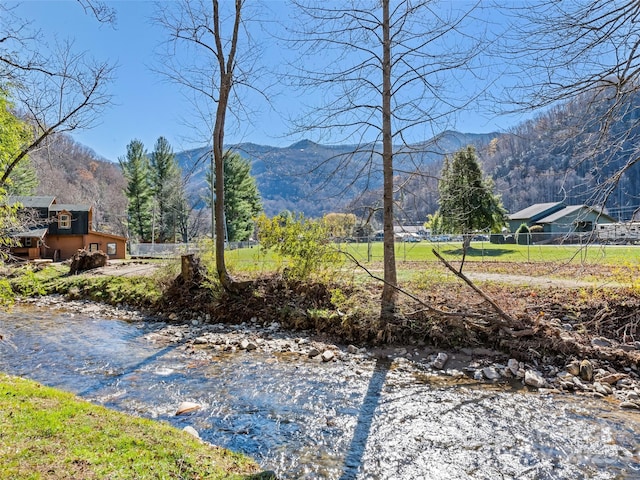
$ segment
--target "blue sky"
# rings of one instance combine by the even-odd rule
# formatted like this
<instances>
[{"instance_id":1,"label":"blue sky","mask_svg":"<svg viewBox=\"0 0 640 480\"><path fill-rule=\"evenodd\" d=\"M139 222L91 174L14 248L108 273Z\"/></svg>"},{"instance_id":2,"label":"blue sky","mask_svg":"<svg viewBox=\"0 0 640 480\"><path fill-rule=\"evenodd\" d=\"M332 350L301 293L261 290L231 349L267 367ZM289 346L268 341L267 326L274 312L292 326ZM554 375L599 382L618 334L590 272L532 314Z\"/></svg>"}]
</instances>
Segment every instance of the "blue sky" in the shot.
<instances>
[{"instance_id":1,"label":"blue sky","mask_svg":"<svg viewBox=\"0 0 640 480\"><path fill-rule=\"evenodd\" d=\"M40 29L46 38L75 39L75 48L90 52L95 58L117 64L116 78L110 89L113 96L113 105L108 109L93 129L73 133L74 138L105 158L114 161L125 154L127 144L134 139L140 139L150 151L160 135L166 137L176 151L203 146L207 140L185 122L194 122L192 105L185 99L183 90L152 70L158 66L154 53L167 34L150 20L155 10L155 3L148 1L114 1L108 3L117 10L117 24L113 26L99 24L93 17L86 15L76 0L29 0L21 3L18 15L33 20L33 26ZM287 123L265 105L256 105L256 119L251 127L241 132L227 131L226 143L246 141L283 147L300 139L286 136L288 129ZM476 110L461 114L451 127L463 132L478 133L494 131L513 125L515 120L496 117ZM273 96L274 104L278 110L296 114L295 109L306 101L289 94ZM284 1L268 0L264 3L283 21L288 13ZM272 44L265 54L266 63L276 64L282 55Z\"/></svg>"}]
</instances>

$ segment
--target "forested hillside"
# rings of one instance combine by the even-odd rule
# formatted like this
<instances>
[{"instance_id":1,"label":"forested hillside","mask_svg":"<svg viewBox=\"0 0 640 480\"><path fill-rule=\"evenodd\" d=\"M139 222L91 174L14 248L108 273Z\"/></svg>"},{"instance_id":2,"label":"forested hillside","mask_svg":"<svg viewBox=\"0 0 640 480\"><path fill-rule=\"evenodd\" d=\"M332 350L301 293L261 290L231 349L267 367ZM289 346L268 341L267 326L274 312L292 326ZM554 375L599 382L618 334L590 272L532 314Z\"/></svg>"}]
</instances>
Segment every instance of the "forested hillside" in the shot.
<instances>
[{"instance_id":1,"label":"forested hillside","mask_svg":"<svg viewBox=\"0 0 640 480\"><path fill-rule=\"evenodd\" d=\"M536 203L560 201L572 204L604 205L613 217L627 221L640 205L640 166L637 162L640 145L640 125L638 121L638 105L628 105L625 116L608 125L601 125L594 121L609 104L607 100L595 102L591 99L582 98L575 102L553 108L531 120L524 122L505 133L495 136L478 151L484 173L492 178L508 212L514 212ZM423 170L404 176L404 182L398 182L397 200L400 206L396 217L406 222L421 222L438 208L437 178L442 168L442 157ZM370 206L374 203L363 201L350 207ZM635 96L634 103L640 104L640 96ZM367 197L377 199L374 194Z\"/></svg>"},{"instance_id":2,"label":"forested hillside","mask_svg":"<svg viewBox=\"0 0 640 480\"><path fill-rule=\"evenodd\" d=\"M486 173L494 179L497 190L502 194L505 207L510 211L515 211L537 202L562 201L573 204L605 205L616 218L628 219L640 203L640 166L636 164L640 137L640 125L638 121L638 109L640 98L636 93L632 104L626 107L624 116L607 125L596 123L593 118L604 118L602 111L608 108L610 102L606 100L595 103L593 99L582 98L573 103L554 108L533 120L521 124L508 133L497 137L481 155ZM618 185L611 183L611 178L619 178Z\"/></svg>"},{"instance_id":3,"label":"forested hillside","mask_svg":"<svg viewBox=\"0 0 640 480\"><path fill-rule=\"evenodd\" d=\"M95 228L99 231L123 235L127 232L125 228L126 212L125 181L119 165L99 158L91 149L77 142L67 135L60 135L51 141L47 147L34 152L30 156L38 177L38 185L34 194L55 196L59 203L85 204L93 206Z\"/></svg>"}]
</instances>

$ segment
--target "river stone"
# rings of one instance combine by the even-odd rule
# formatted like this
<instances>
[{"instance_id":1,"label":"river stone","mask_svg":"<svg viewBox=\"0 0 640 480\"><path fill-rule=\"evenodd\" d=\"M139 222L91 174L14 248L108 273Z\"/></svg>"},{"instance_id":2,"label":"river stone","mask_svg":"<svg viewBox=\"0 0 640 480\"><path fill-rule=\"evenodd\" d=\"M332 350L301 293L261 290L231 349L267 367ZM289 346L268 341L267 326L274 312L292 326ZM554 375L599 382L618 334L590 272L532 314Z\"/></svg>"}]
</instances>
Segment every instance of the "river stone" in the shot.
<instances>
[{"instance_id":1,"label":"river stone","mask_svg":"<svg viewBox=\"0 0 640 480\"><path fill-rule=\"evenodd\" d=\"M519 363L516 359L510 358L507 363L507 367L511 372L514 376L517 376L520 366L519 367Z\"/></svg>"},{"instance_id":2,"label":"river stone","mask_svg":"<svg viewBox=\"0 0 640 480\"><path fill-rule=\"evenodd\" d=\"M329 350L325 350L322 354L322 359L324 362L328 362L334 359L335 357L335 355L333 351Z\"/></svg>"},{"instance_id":3,"label":"river stone","mask_svg":"<svg viewBox=\"0 0 640 480\"><path fill-rule=\"evenodd\" d=\"M599 378L598 381L601 383L605 383L611 385L615 384L616 383L620 380L627 377L627 374L621 373L613 373Z\"/></svg>"},{"instance_id":4,"label":"river stone","mask_svg":"<svg viewBox=\"0 0 640 480\"><path fill-rule=\"evenodd\" d=\"M622 408L631 409L635 409L640 410L640 403L635 402L627 400L620 403L620 407Z\"/></svg>"},{"instance_id":5,"label":"river stone","mask_svg":"<svg viewBox=\"0 0 640 480\"><path fill-rule=\"evenodd\" d=\"M439 352L441 353L438 353L432 364L436 369L442 369L445 365L449 358L447 354L443 352Z\"/></svg>"},{"instance_id":6,"label":"river stone","mask_svg":"<svg viewBox=\"0 0 640 480\"><path fill-rule=\"evenodd\" d=\"M594 369L592 363L588 360L585 359L580 362L579 373L580 378L585 381L589 381L589 382L593 380Z\"/></svg>"},{"instance_id":7,"label":"river stone","mask_svg":"<svg viewBox=\"0 0 640 480\"><path fill-rule=\"evenodd\" d=\"M187 433L188 433L196 438L200 439L200 436L196 429L191 426L187 426L182 429Z\"/></svg>"},{"instance_id":8,"label":"river stone","mask_svg":"<svg viewBox=\"0 0 640 480\"><path fill-rule=\"evenodd\" d=\"M546 381L541 374L532 370L526 370L524 378L525 384L531 386L538 388L542 388L546 385Z\"/></svg>"},{"instance_id":9,"label":"river stone","mask_svg":"<svg viewBox=\"0 0 640 480\"><path fill-rule=\"evenodd\" d=\"M347 348L347 352L351 354L357 354L359 350L356 346L350 344Z\"/></svg>"},{"instance_id":10,"label":"river stone","mask_svg":"<svg viewBox=\"0 0 640 480\"><path fill-rule=\"evenodd\" d=\"M585 391L589 389L589 387L583 383L582 382L579 377L573 377L572 382L573 380L574 385L579 389Z\"/></svg>"},{"instance_id":11,"label":"river stone","mask_svg":"<svg viewBox=\"0 0 640 480\"><path fill-rule=\"evenodd\" d=\"M612 391L611 387L607 384L603 384L599 382L594 382L593 386L594 386L595 391L603 395L608 395L612 393Z\"/></svg>"},{"instance_id":12,"label":"river stone","mask_svg":"<svg viewBox=\"0 0 640 480\"><path fill-rule=\"evenodd\" d=\"M188 413L201 409L201 405L198 404L193 402L186 401L181 403L176 411L175 416Z\"/></svg>"},{"instance_id":13,"label":"river stone","mask_svg":"<svg viewBox=\"0 0 640 480\"><path fill-rule=\"evenodd\" d=\"M561 379L559 382L561 388L567 390L573 391L576 387L574 383L573 382L569 380Z\"/></svg>"},{"instance_id":14,"label":"river stone","mask_svg":"<svg viewBox=\"0 0 640 480\"><path fill-rule=\"evenodd\" d=\"M616 382L616 386L620 388L625 388L634 386L633 385L633 383L631 379L627 377L623 378L622 378Z\"/></svg>"},{"instance_id":15,"label":"river stone","mask_svg":"<svg viewBox=\"0 0 640 480\"><path fill-rule=\"evenodd\" d=\"M577 376L580 374L580 362L576 360L575 360L566 365L566 371L572 375Z\"/></svg>"},{"instance_id":16,"label":"river stone","mask_svg":"<svg viewBox=\"0 0 640 480\"><path fill-rule=\"evenodd\" d=\"M489 380L497 380L501 378L501 376L497 369L494 367L486 367L482 369L482 370L484 377L488 379Z\"/></svg>"},{"instance_id":17,"label":"river stone","mask_svg":"<svg viewBox=\"0 0 640 480\"><path fill-rule=\"evenodd\" d=\"M253 342L247 339L243 339L240 344L240 349L250 351L254 350L258 348L256 344L256 343Z\"/></svg>"},{"instance_id":18,"label":"river stone","mask_svg":"<svg viewBox=\"0 0 640 480\"><path fill-rule=\"evenodd\" d=\"M591 340L591 345L595 347L612 347L614 343L610 340L604 337L596 337Z\"/></svg>"},{"instance_id":19,"label":"river stone","mask_svg":"<svg viewBox=\"0 0 640 480\"><path fill-rule=\"evenodd\" d=\"M308 355L311 359L312 358L319 356L321 353L317 348L313 347L309 350Z\"/></svg>"}]
</instances>

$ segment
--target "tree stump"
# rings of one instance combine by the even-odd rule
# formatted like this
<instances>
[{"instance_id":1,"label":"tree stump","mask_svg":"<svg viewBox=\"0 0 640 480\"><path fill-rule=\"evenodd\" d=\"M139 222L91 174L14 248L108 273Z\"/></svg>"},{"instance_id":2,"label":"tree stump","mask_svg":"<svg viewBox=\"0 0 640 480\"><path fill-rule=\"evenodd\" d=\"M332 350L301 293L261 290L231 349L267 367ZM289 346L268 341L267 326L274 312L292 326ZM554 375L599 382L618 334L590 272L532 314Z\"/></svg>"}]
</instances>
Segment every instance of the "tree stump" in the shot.
<instances>
[{"instance_id":1,"label":"tree stump","mask_svg":"<svg viewBox=\"0 0 640 480\"><path fill-rule=\"evenodd\" d=\"M200 282L203 276L202 272L202 268L198 258L193 254L188 254L186 255L182 255L181 260L181 275L184 282L188 284L196 283Z\"/></svg>"}]
</instances>

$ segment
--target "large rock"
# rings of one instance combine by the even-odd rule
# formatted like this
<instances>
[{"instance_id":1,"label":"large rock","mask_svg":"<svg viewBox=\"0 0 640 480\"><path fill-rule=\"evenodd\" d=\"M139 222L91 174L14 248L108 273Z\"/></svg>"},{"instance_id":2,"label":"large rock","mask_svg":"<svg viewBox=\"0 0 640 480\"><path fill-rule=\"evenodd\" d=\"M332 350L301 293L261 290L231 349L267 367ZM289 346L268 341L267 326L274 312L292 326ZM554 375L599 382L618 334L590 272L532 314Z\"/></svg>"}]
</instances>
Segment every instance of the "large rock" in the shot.
<instances>
[{"instance_id":1,"label":"large rock","mask_svg":"<svg viewBox=\"0 0 640 480\"><path fill-rule=\"evenodd\" d=\"M333 351L329 350L325 350L322 354L322 358L323 362L327 362L332 361L335 357L335 355Z\"/></svg>"},{"instance_id":2,"label":"large rock","mask_svg":"<svg viewBox=\"0 0 640 480\"><path fill-rule=\"evenodd\" d=\"M433 361L432 364L434 368L439 369L443 369L445 365L449 358L447 354L443 352L439 352Z\"/></svg>"},{"instance_id":3,"label":"large rock","mask_svg":"<svg viewBox=\"0 0 640 480\"><path fill-rule=\"evenodd\" d=\"M525 373L524 381L526 385L532 386L536 388L541 388L545 386L547 382L539 373L532 370L527 370Z\"/></svg>"},{"instance_id":4,"label":"large rock","mask_svg":"<svg viewBox=\"0 0 640 480\"><path fill-rule=\"evenodd\" d=\"M594 368L591 362L585 359L580 362L579 371L579 375L582 380L590 382L593 380L594 372Z\"/></svg>"},{"instance_id":5,"label":"large rock","mask_svg":"<svg viewBox=\"0 0 640 480\"><path fill-rule=\"evenodd\" d=\"M108 261L108 257L105 253L101 251L89 252L83 249L79 249L73 256L71 259L70 274L76 274L80 272L98 268L106 266Z\"/></svg>"}]
</instances>

